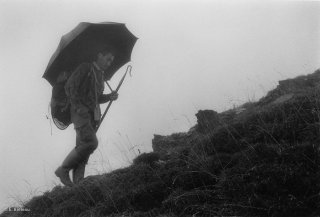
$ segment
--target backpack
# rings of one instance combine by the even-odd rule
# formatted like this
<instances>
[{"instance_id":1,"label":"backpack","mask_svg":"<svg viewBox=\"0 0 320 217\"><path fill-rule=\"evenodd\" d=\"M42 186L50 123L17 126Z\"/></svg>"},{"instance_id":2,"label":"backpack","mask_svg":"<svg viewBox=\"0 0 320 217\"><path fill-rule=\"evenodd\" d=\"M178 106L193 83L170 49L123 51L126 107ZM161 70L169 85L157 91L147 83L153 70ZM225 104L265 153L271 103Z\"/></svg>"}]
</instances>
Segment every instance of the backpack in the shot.
<instances>
[{"instance_id":1,"label":"backpack","mask_svg":"<svg viewBox=\"0 0 320 217\"><path fill-rule=\"evenodd\" d=\"M56 84L54 84L52 91L52 95L50 105L51 111L51 115L54 123L58 129L63 130L67 128L71 123L70 104L67 98L64 87L65 85L72 73L70 72L63 71L58 76Z\"/></svg>"}]
</instances>

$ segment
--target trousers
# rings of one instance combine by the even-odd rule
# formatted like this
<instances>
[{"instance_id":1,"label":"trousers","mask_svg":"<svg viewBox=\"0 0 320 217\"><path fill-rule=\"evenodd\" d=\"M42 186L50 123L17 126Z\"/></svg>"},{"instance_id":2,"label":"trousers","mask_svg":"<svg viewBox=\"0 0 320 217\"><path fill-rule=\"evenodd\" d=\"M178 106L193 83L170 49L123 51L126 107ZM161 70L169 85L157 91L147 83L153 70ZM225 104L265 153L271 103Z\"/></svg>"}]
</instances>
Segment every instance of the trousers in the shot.
<instances>
[{"instance_id":1,"label":"trousers","mask_svg":"<svg viewBox=\"0 0 320 217\"><path fill-rule=\"evenodd\" d=\"M95 150L98 146L98 140L96 134L96 122L94 121L93 112L88 111L90 110L86 110L79 113L80 112L70 111L73 112L72 117L72 121L73 121L76 132L76 146L75 148L79 155L83 158L85 163L87 163L90 156Z\"/></svg>"},{"instance_id":2,"label":"trousers","mask_svg":"<svg viewBox=\"0 0 320 217\"><path fill-rule=\"evenodd\" d=\"M76 128L76 146L75 148L79 154L80 155L82 156L84 162L87 163L90 156L95 150L98 146L98 142L95 131L90 123L88 123L80 127Z\"/></svg>"}]
</instances>

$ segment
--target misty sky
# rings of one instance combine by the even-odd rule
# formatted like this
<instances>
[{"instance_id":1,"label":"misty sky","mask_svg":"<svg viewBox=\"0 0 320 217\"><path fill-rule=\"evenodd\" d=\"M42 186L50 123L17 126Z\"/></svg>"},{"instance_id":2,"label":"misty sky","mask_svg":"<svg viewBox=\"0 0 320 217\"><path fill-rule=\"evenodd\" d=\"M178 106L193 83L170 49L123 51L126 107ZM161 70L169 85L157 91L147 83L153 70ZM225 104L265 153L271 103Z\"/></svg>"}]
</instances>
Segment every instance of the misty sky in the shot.
<instances>
[{"instance_id":1,"label":"misty sky","mask_svg":"<svg viewBox=\"0 0 320 217\"><path fill-rule=\"evenodd\" d=\"M129 164L139 151L150 152L153 134L168 135L172 133L186 131L196 123L195 113L200 109L213 109L220 112L251 100L257 100L277 85L277 81L309 73L320 67L320 12L320 2L302 1L222 1L189 0L179 1L122 0L108 1L103 0L79 1L74 0L44 1L0 0L0 118L1 122L0 131L0 210L15 202L28 199L50 189L60 183L54 175L54 171L75 144L75 133L72 125L66 131L60 131L51 123L48 109L51 93L51 86L42 77L50 57L56 49L62 35L67 33L80 22L103 22L108 21L126 23L129 30L139 38L132 53L132 75L127 77L119 92L119 98L112 106L98 133L99 146L90 159L86 175L100 174ZM111 86L116 86L126 69L122 68L112 79Z\"/></svg>"}]
</instances>

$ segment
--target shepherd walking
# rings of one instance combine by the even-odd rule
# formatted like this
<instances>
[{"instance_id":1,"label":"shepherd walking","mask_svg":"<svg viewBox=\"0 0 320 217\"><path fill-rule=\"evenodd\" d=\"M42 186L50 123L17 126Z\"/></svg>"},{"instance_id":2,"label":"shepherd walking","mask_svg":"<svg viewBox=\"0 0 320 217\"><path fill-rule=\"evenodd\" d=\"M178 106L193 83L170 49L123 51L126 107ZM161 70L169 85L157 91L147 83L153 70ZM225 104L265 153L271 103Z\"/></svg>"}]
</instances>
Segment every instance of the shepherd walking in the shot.
<instances>
[{"instance_id":1,"label":"shepherd walking","mask_svg":"<svg viewBox=\"0 0 320 217\"><path fill-rule=\"evenodd\" d=\"M98 142L96 132L102 121L105 115L101 116L100 104L109 102L108 110L113 101L119 97L117 92L124 78L124 76L116 91L113 91L107 82L120 67L130 61L131 53L137 38L130 33L123 24L111 23L89 24L91 23L80 23L74 30L62 37L62 39L57 50L52 57L49 63L46 71L43 77L47 79L55 90L55 85L61 78L61 74L73 68L72 73L66 73L70 75L63 84L63 94L59 98L65 98L62 108L56 105L61 105L61 101L52 103L56 112L52 113L53 119L59 123L68 126L72 121L76 132L76 145L67 156L61 165L56 169L55 174L65 186L72 186L78 183L84 178L85 168L90 156L98 146ZM60 120L57 121L55 115L64 113L63 117L70 117L68 121ZM104 82L106 82L111 90L110 94L103 94L104 90ZM71 181L69 172L72 171L72 181Z\"/></svg>"},{"instance_id":2,"label":"shepherd walking","mask_svg":"<svg viewBox=\"0 0 320 217\"><path fill-rule=\"evenodd\" d=\"M96 60L92 63L83 63L76 69L68 80L65 86L65 90L71 105L71 120L76 131L76 146L67 156L60 167L54 172L60 179L63 184L70 186L73 186L69 176L69 171L73 169L73 182L77 183L84 178L85 166L87 163L90 156L98 146L98 141L96 135L96 128L99 123L101 115L99 103L104 103L118 98L118 95L115 91L110 94L103 94L104 88L104 71L112 64L114 57L113 51L106 49L98 53Z\"/></svg>"}]
</instances>

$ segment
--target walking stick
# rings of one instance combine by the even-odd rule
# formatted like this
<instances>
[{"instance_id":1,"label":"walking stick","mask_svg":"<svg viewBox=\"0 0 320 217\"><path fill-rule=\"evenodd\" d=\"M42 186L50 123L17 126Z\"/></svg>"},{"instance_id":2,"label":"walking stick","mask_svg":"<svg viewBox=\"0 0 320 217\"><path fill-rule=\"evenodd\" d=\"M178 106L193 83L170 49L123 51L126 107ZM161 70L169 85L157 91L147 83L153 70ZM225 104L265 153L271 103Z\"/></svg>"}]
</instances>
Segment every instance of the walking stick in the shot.
<instances>
[{"instance_id":1,"label":"walking stick","mask_svg":"<svg viewBox=\"0 0 320 217\"><path fill-rule=\"evenodd\" d=\"M130 65L128 65L126 71L124 75L120 81L115 91L117 93L121 86L126 76L126 75L128 72L128 70L130 74L131 72L132 66ZM114 100L111 100L108 105L102 116L100 121L96 129L96 133L97 132L99 128L107 113L109 109L110 108L113 101ZM111 91L113 91L108 83L106 82Z\"/></svg>"}]
</instances>

